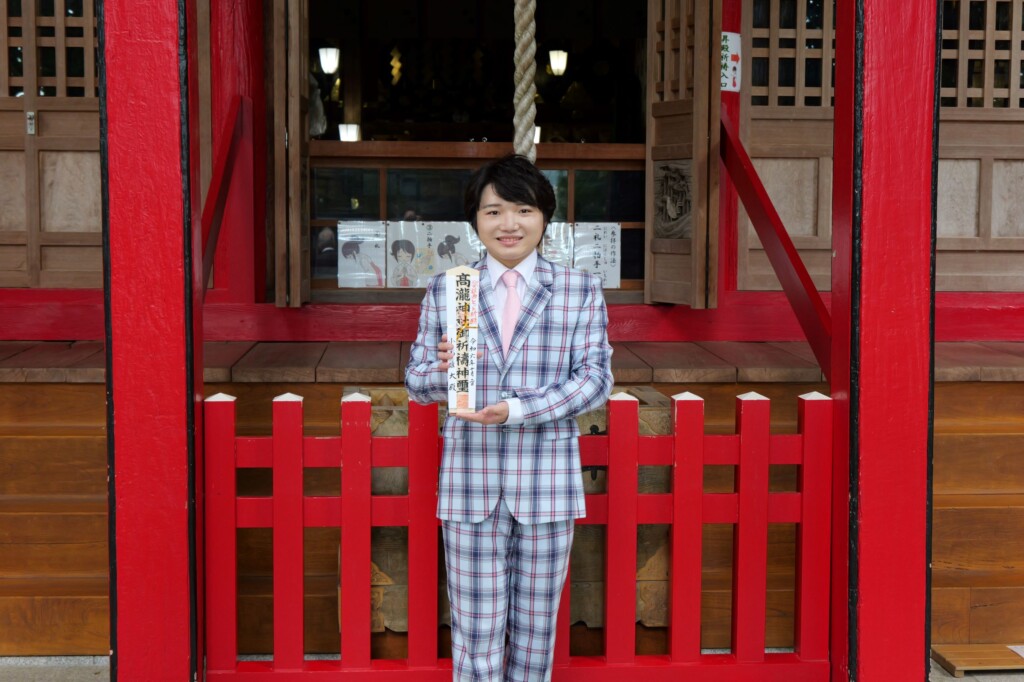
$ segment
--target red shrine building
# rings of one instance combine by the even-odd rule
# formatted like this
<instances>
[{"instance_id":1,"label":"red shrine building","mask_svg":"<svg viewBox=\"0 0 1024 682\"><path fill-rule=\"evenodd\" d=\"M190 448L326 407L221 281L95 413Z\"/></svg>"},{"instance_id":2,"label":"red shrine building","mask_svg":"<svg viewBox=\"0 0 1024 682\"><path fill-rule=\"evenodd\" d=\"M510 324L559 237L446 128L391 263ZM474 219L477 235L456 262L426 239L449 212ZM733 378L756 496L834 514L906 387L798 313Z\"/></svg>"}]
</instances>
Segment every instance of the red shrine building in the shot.
<instances>
[{"instance_id":1,"label":"red shrine building","mask_svg":"<svg viewBox=\"0 0 1024 682\"><path fill-rule=\"evenodd\" d=\"M478 256L462 216L461 189L474 167L511 151L518 132L557 191L558 206L543 253L603 274L617 393L605 409L579 419L588 515L579 525L561 611L553 680L926 680L931 658L960 672L981 654L1019 668L1007 645L1024 640L1024 461L1024 6L1020 0L651 0L644 2L276 0L0 0L0 540L0 656L110 656L111 680L450 680L447 599L435 516L439 407L410 405L402 387L404 363L415 332L424 276ZM515 104L516 79L533 84L531 121Z\"/></svg>"}]
</instances>

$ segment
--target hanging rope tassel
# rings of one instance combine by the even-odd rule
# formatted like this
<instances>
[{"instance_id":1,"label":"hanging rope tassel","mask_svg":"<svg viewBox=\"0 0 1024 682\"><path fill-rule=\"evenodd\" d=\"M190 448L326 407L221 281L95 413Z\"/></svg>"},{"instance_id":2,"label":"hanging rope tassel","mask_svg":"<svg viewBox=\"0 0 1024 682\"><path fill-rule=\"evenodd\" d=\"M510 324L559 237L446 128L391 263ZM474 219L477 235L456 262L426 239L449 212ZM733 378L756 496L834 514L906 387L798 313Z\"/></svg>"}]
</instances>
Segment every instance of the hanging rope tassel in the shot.
<instances>
[{"instance_id":1,"label":"hanging rope tassel","mask_svg":"<svg viewBox=\"0 0 1024 682\"><path fill-rule=\"evenodd\" d=\"M525 156L533 163L536 159L536 151L534 141L534 132L536 112L535 102L536 92L535 77L536 73L535 0L514 0L515 37L516 41L514 57L515 70L514 117L514 152Z\"/></svg>"}]
</instances>

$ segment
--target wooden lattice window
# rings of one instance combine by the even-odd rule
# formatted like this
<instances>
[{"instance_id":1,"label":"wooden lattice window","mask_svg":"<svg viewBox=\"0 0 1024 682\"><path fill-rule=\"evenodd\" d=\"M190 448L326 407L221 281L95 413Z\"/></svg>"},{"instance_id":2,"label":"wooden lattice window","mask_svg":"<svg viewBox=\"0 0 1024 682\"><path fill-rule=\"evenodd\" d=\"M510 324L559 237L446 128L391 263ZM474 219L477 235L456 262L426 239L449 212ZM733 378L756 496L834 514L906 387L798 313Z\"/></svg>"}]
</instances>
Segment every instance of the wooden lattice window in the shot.
<instances>
[{"instance_id":1,"label":"wooden lattice window","mask_svg":"<svg viewBox=\"0 0 1024 682\"><path fill-rule=\"evenodd\" d=\"M1024 4L1019 0L946 0L943 4L943 26L941 36L941 107L999 109L1024 109L1024 96L1021 79L1024 72L1022 53L1024 49Z\"/></svg>"},{"instance_id":2,"label":"wooden lattice window","mask_svg":"<svg viewBox=\"0 0 1024 682\"><path fill-rule=\"evenodd\" d=\"M95 0L0 0L0 287L99 287L102 283L102 241L97 36Z\"/></svg>"},{"instance_id":3,"label":"wooden lattice window","mask_svg":"<svg viewBox=\"0 0 1024 682\"><path fill-rule=\"evenodd\" d=\"M767 106L831 107L833 103L835 24L834 0L754 0L752 7L751 84L751 106Z\"/></svg>"},{"instance_id":4,"label":"wooden lattice window","mask_svg":"<svg viewBox=\"0 0 1024 682\"><path fill-rule=\"evenodd\" d=\"M90 0L0 0L0 16L6 24L0 35L0 97L23 97L28 87L38 97L98 97L97 41L94 3Z\"/></svg>"}]
</instances>

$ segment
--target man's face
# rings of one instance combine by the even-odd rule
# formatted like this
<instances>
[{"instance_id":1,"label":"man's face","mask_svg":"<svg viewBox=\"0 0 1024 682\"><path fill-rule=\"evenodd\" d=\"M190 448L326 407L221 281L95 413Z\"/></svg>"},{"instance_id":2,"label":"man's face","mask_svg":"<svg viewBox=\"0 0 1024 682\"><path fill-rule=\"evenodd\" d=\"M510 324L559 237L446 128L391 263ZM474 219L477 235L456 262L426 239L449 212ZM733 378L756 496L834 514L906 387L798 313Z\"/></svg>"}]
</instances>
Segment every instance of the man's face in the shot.
<instances>
[{"instance_id":1,"label":"man's face","mask_svg":"<svg viewBox=\"0 0 1024 682\"><path fill-rule=\"evenodd\" d=\"M508 268L513 268L537 248L544 233L544 216L540 209L534 206L512 203L500 197L494 190L492 185L488 185L483 190L476 218L478 235L489 254Z\"/></svg>"}]
</instances>

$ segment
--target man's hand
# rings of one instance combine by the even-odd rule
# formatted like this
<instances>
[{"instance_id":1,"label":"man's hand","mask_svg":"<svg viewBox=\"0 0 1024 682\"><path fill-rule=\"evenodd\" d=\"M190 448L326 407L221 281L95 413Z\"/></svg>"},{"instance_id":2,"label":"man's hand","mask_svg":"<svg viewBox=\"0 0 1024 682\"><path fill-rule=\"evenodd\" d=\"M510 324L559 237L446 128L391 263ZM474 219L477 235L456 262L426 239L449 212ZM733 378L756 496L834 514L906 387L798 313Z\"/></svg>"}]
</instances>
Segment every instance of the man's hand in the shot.
<instances>
[{"instance_id":1,"label":"man's hand","mask_svg":"<svg viewBox=\"0 0 1024 682\"><path fill-rule=\"evenodd\" d=\"M443 334L441 340L441 341L438 345L438 352L437 356L439 363L436 368L436 371L447 372L449 367L449 362L453 355L452 351L454 347L454 344L448 342L447 334Z\"/></svg>"},{"instance_id":2,"label":"man's hand","mask_svg":"<svg viewBox=\"0 0 1024 682\"><path fill-rule=\"evenodd\" d=\"M476 412L456 414L454 416L461 419L482 424L489 425L502 424L507 420L509 413L508 403L503 401L493 405L488 406Z\"/></svg>"}]
</instances>

